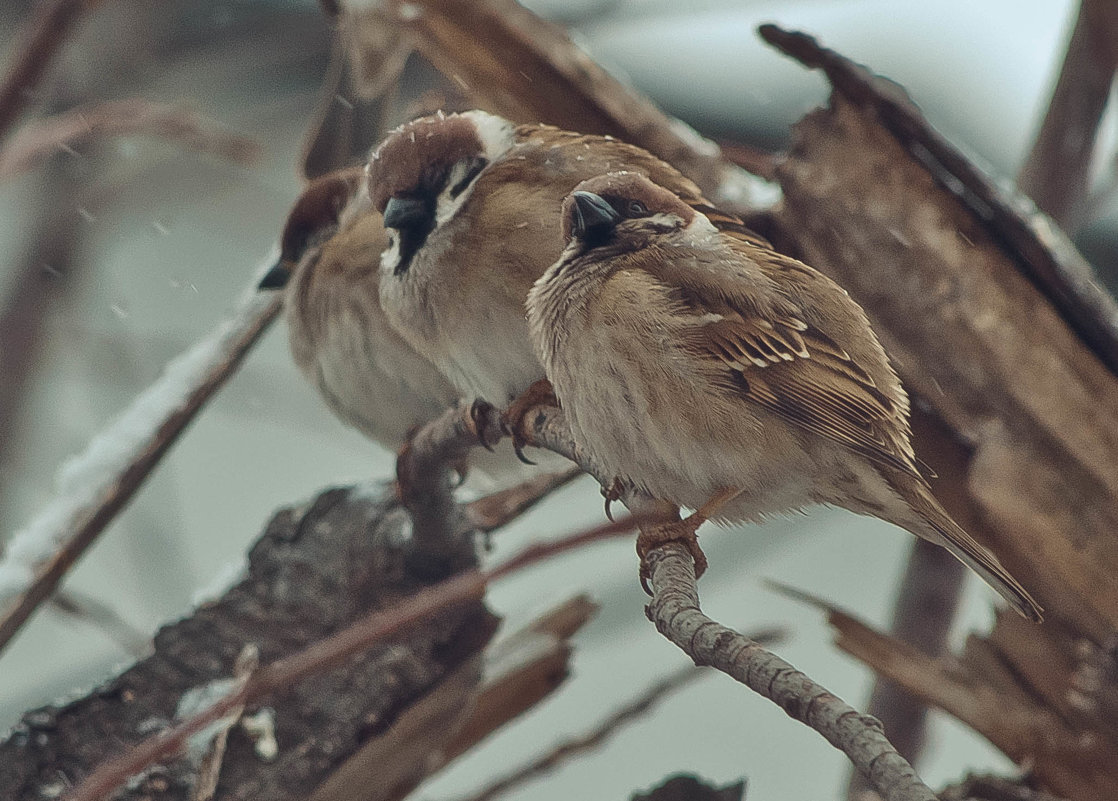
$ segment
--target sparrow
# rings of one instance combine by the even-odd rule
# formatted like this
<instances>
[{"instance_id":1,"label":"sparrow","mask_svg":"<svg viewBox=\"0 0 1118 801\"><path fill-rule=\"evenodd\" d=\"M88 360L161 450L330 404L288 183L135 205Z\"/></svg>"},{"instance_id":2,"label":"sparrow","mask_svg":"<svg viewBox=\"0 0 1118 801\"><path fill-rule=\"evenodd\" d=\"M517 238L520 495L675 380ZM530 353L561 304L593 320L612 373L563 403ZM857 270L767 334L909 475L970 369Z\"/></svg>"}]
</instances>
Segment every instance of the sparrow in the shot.
<instances>
[{"instance_id":1,"label":"sparrow","mask_svg":"<svg viewBox=\"0 0 1118 801\"><path fill-rule=\"evenodd\" d=\"M1023 616L1039 622L1042 609L991 553L964 531L935 499L910 444L909 400L863 310L835 283L811 267L723 226L643 175L622 171L582 182L563 202L561 213L565 250L528 293L527 313L531 337L577 443L606 476L649 497L697 511L656 530L642 532L637 550L643 554L664 539L685 539L696 553L695 530L707 518L723 522L755 521L815 504L829 504L888 521L946 548L993 587Z\"/></svg>"},{"instance_id":2,"label":"sparrow","mask_svg":"<svg viewBox=\"0 0 1118 801\"><path fill-rule=\"evenodd\" d=\"M379 262L389 240L379 212L374 209L367 192L363 166L334 171L311 182L292 208L283 230L279 260L259 284L262 290L283 288L290 349L300 371L316 386L330 407L343 420L390 450L402 447L412 429L438 415L457 401L458 394L445 376L395 332L379 303Z\"/></svg>"},{"instance_id":3,"label":"sparrow","mask_svg":"<svg viewBox=\"0 0 1118 801\"><path fill-rule=\"evenodd\" d=\"M551 396L544 372L529 338L524 307L529 288L564 251L559 222L562 201L579 182L608 171L627 170L645 174L689 204L714 212L696 185L671 166L642 149L605 136L585 135L539 124L518 125L495 115L475 110L452 115L439 114L414 120L393 131L373 153L366 171L374 209L382 212L391 242L381 258L381 301L388 319L413 346L435 364L464 396L483 399L501 408L516 398L522 410Z\"/></svg>"}]
</instances>

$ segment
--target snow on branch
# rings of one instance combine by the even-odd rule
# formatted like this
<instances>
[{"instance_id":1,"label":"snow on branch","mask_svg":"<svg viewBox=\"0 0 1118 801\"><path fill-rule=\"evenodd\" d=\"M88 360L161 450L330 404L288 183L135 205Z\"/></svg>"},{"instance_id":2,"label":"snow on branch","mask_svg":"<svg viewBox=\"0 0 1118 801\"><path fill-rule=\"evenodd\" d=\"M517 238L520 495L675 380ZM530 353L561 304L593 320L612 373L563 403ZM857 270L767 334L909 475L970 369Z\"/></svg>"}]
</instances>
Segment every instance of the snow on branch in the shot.
<instances>
[{"instance_id":1,"label":"snow on branch","mask_svg":"<svg viewBox=\"0 0 1118 801\"><path fill-rule=\"evenodd\" d=\"M161 376L134 400L118 418L91 440L85 450L64 462L56 475L54 498L30 522L11 537L0 561L0 651L4 648L40 603L52 593L67 572L141 485L157 463L205 403L235 371L250 348L264 332L280 310L281 300L277 294L262 295L252 292L228 321L166 366Z\"/></svg>"}]
</instances>

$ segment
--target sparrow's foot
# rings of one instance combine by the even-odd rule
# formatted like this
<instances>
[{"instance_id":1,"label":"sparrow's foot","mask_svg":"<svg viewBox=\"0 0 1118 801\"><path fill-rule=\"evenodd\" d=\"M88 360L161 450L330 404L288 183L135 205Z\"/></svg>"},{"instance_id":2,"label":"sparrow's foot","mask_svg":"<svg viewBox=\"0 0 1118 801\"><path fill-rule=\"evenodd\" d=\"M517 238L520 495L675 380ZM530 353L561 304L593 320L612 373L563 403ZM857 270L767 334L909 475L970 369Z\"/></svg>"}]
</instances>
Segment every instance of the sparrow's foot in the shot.
<instances>
[{"instance_id":1,"label":"sparrow's foot","mask_svg":"<svg viewBox=\"0 0 1118 801\"><path fill-rule=\"evenodd\" d=\"M697 529L707 520L698 511L684 518L662 523L651 524L642 527L636 542L636 549L641 561L640 574L642 586L648 594L652 594L649 586L650 572L646 561L647 553L666 542L679 541L687 547L693 559L696 579L701 577L707 568L708 562L697 540Z\"/></svg>"},{"instance_id":2,"label":"sparrow's foot","mask_svg":"<svg viewBox=\"0 0 1118 801\"><path fill-rule=\"evenodd\" d=\"M652 549L665 542L680 541L689 549L694 562L696 579L702 576L708 566L708 562L697 541L697 529L706 521L717 514L743 492L741 488L728 487L719 491L697 510L683 519L677 518L678 508L672 515L673 519L660 523L643 526L637 540L637 551L641 561L640 573L642 586L651 595L648 584L650 576L645 557ZM610 489L618 485L616 480Z\"/></svg>"},{"instance_id":3,"label":"sparrow's foot","mask_svg":"<svg viewBox=\"0 0 1118 801\"><path fill-rule=\"evenodd\" d=\"M614 521L611 510L611 504L620 500L624 491L624 485L622 481L619 477L615 477L608 488L602 486L601 493L604 499L604 507L605 515L610 522Z\"/></svg>"},{"instance_id":4,"label":"sparrow's foot","mask_svg":"<svg viewBox=\"0 0 1118 801\"><path fill-rule=\"evenodd\" d=\"M469 409L468 426L480 445L490 452L494 452L494 444L499 441L502 435L503 421L503 416L499 416L495 407L484 399L475 399Z\"/></svg>"},{"instance_id":5,"label":"sparrow's foot","mask_svg":"<svg viewBox=\"0 0 1118 801\"><path fill-rule=\"evenodd\" d=\"M530 411L538 407L558 407L559 403L551 383L546 379L541 379L532 384L528 389L513 401L501 415L501 429L512 438L514 450L519 460L530 465L536 464L523 455L523 448L530 443L525 433L526 427L524 421Z\"/></svg>"}]
</instances>

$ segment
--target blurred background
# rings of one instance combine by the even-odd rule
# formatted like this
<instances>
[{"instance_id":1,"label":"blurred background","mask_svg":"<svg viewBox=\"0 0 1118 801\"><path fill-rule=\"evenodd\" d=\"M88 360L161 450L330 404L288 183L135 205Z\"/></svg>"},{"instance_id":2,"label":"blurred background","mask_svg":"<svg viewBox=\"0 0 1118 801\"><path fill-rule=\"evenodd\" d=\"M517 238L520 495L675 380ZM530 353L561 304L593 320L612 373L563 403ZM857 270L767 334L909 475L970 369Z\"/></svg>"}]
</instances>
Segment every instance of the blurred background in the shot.
<instances>
[{"instance_id":1,"label":"blurred background","mask_svg":"<svg viewBox=\"0 0 1118 801\"><path fill-rule=\"evenodd\" d=\"M223 137L242 136L260 148L252 161L246 148L157 136L97 137L78 147L61 147L28 171L0 175L0 238L6 255L0 276L0 543L52 497L54 471L158 375L162 366L221 321L272 251L288 209L298 193L302 141L314 115L331 48L331 24L312 0L182 0L106 0L86 15L32 102L33 117L122 97L188 107ZM709 137L775 150L786 144L791 123L827 98L823 80L763 45L754 32L762 21L802 30L903 85L936 127L995 175L1011 181L1027 152L1049 97L1077 5L1066 0L798 1L534 0L528 7L568 26L592 56ZM125 624L107 628L45 606L0 658L0 728L13 724L21 711L87 690L128 663L158 625L188 613L207 590L228 581L274 509L306 499L324 486L390 478L393 458L335 419L294 369L282 324L275 327L64 584L68 595L91 609L107 607ZM819 614L765 589L765 577L801 587L884 626L912 538L897 528L830 509L805 516L703 535L712 568L701 583L707 613L744 631L779 623L792 633L778 652L856 706L865 700L872 676L834 648ZM622 798L676 770L691 770L719 782L747 776L750 800L836 797L847 765L843 756L767 702L712 675L674 697L600 750L519 792L521 798L568 798L593 788L598 798ZM576 731L683 660L646 622L631 542L600 546L494 587L490 601L511 627L560 599L585 590L604 606L599 618L578 636L574 678L553 699L422 788L422 798L450 798ZM602 518L597 486L584 478L496 537L493 557ZM937 716L924 778L937 787L972 769L1007 768L990 746L957 725ZM1118 204L1112 195L1093 206L1075 239L1112 287L1118 285ZM1103 123L1094 182L1100 189L1114 183L1114 103ZM993 594L973 583L956 635L989 622ZM12 1L0 7L5 59L32 4ZM690 744L684 764L664 736Z\"/></svg>"}]
</instances>

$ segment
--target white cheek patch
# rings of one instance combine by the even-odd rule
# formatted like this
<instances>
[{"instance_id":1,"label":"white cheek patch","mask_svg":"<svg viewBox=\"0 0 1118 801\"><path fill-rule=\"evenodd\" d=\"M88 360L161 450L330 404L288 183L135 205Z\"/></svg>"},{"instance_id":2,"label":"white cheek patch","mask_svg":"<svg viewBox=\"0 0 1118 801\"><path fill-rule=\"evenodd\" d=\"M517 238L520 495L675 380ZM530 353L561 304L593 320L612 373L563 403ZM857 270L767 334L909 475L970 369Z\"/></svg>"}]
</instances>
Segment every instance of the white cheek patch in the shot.
<instances>
[{"instance_id":1,"label":"white cheek patch","mask_svg":"<svg viewBox=\"0 0 1118 801\"><path fill-rule=\"evenodd\" d=\"M388 245L382 253L380 259L381 272L390 275L395 274L396 269L400 262L400 236L391 229L386 229L388 233Z\"/></svg>"},{"instance_id":2,"label":"white cheek patch","mask_svg":"<svg viewBox=\"0 0 1118 801\"><path fill-rule=\"evenodd\" d=\"M456 196L451 197L451 190L456 187L466 176L472 166L469 161L459 161L451 170L444 189L437 198L435 220L437 227L442 225L456 214L458 210L465 202L472 192L480 173Z\"/></svg>"}]
</instances>

